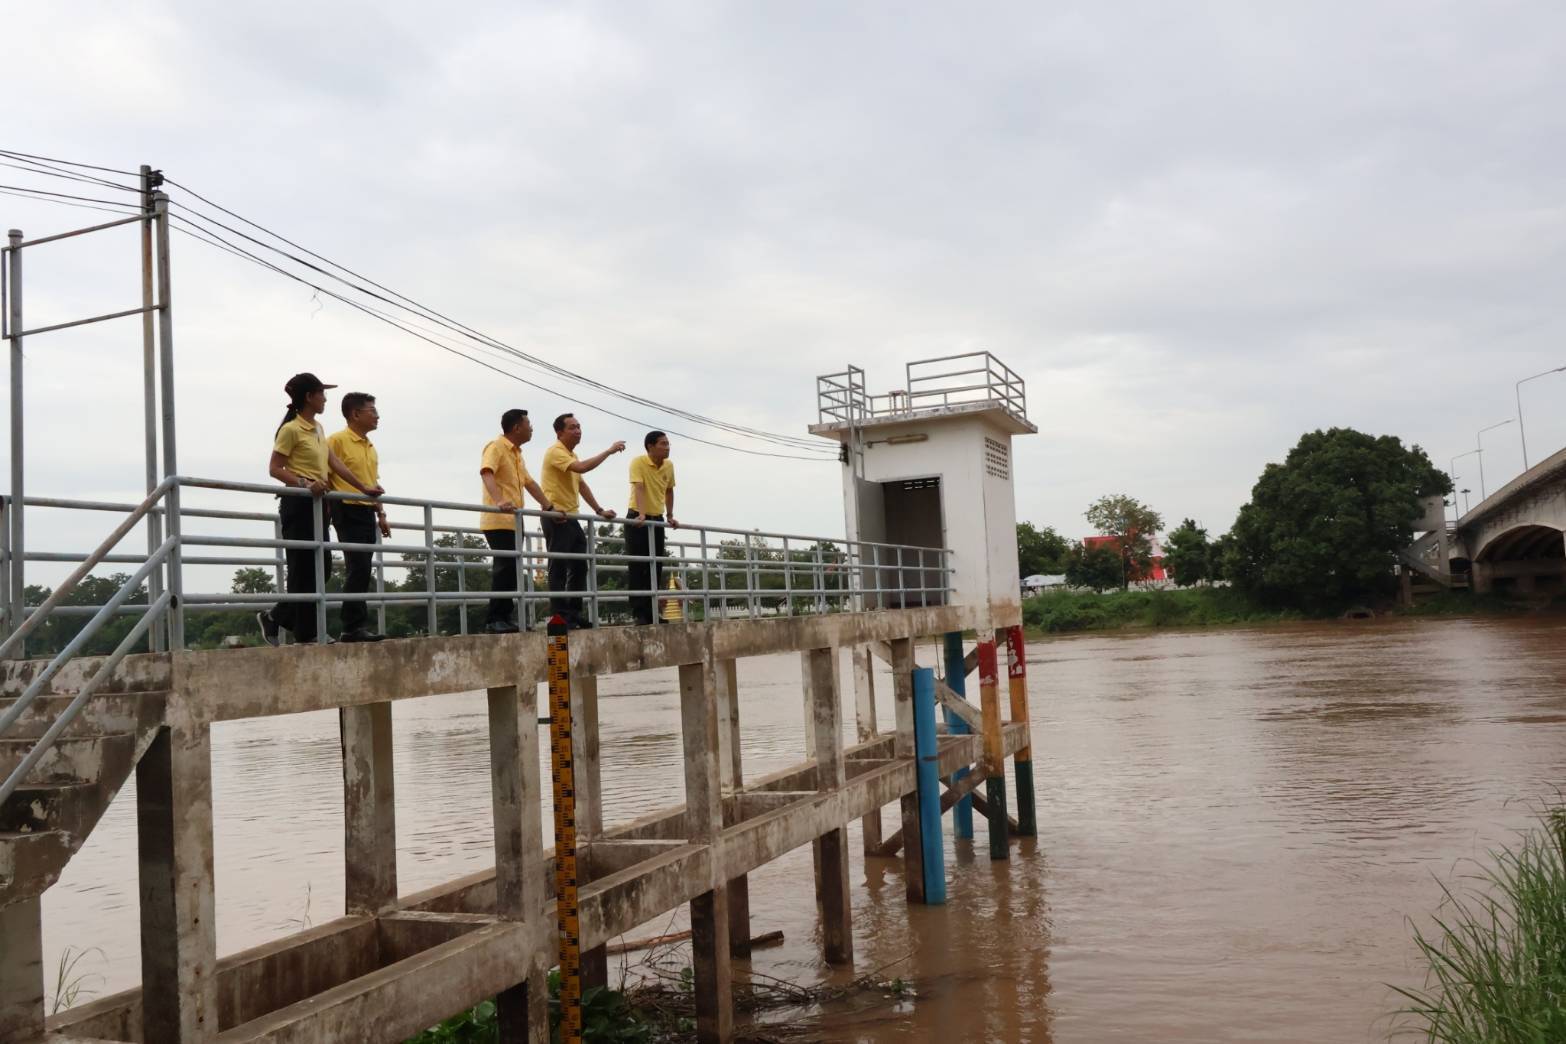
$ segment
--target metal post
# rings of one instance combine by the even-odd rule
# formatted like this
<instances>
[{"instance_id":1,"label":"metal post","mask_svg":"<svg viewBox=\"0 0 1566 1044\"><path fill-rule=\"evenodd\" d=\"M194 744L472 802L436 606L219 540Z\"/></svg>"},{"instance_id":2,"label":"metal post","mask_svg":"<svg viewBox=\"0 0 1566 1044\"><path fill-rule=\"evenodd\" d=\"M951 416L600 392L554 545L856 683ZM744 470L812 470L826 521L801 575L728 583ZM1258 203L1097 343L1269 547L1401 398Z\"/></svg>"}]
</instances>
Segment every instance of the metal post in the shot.
<instances>
[{"instance_id":1,"label":"metal post","mask_svg":"<svg viewBox=\"0 0 1566 1044\"><path fill-rule=\"evenodd\" d=\"M19 335L23 329L21 230L11 228L9 232L8 269L9 314L7 321L11 333L10 370L10 445L11 458L9 526L11 558L8 627L18 627L22 624L25 592L23 372L23 338ZM26 658L26 644L24 640L15 651L17 658Z\"/></svg>"},{"instance_id":2,"label":"metal post","mask_svg":"<svg viewBox=\"0 0 1566 1044\"><path fill-rule=\"evenodd\" d=\"M531 561L523 555L527 547L527 537L525 532L523 515L519 509L514 514L515 545L517 554L516 561L516 595L518 602L517 618L524 632L531 630L530 605L524 593L530 589L531 579Z\"/></svg>"},{"instance_id":3,"label":"metal post","mask_svg":"<svg viewBox=\"0 0 1566 1044\"><path fill-rule=\"evenodd\" d=\"M783 536L782 541L782 555L784 579L784 616L793 616L792 581L792 563L788 536Z\"/></svg>"},{"instance_id":4,"label":"metal post","mask_svg":"<svg viewBox=\"0 0 1566 1044\"><path fill-rule=\"evenodd\" d=\"M323 545L326 538L324 518L328 503L325 497L311 497L313 535L316 542L314 567L316 599L315 603L316 623L316 640L318 644L326 644L328 637L325 583L326 579L326 564L327 552Z\"/></svg>"},{"instance_id":5,"label":"metal post","mask_svg":"<svg viewBox=\"0 0 1566 1044\"><path fill-rule=\"evenodd\" d=\"M935 724L935 683L933 669L916 667L912 672L916 755L916 777L925 904L944 904L946 897L944 870L944 850L941 821L941 798L937 772L938 757Z\"/></svg>"},{"instance_id":6,"label":"metal post","mask_svg":"<svg viewBox=\"0 0 1566 1044\"><path fill-rule=\"evenodd\" d=\"M140 167L143 219L141 223L142 322L145 465L146 490L149 496L160 480L158 452L157 351L155 306L154 221L155 212L151 168L147 164ZM162 543L163 518L155 511L148 514L146 520L146 540L149 557ZM153 652L167 649L169 627L165 624L151 629L149 639ZM157 570L148 577L149 606L161 596L163 587L163 570Z\"/></svg>"},{"instance_id":7,"label":"metal post","mask_svg":"<svg viewBox=\"0 0 1566 1044\"><path fill-rule=\"evenodd\" d=\"M753 619L758 618L759 614L759 571L757 567L757 555L759 550L752 538L748 534L744 539L746 550L746 560L749 616Z\"/></svg>"},{"instance_id":8,"label":"metal post","mask_svg":"<svg viewBox=\"0 0 1566 1044\"><path fill-rule=\"evenodd\" d=\"M281 594L286 590L285 583L285 570L286 552L280 543L274 546L275 552L274 582L277 593ZM273 520L274 539L279 542L283 539L281 529L281 522L279 518ZM292 632L285 628L280 630L280 640L287 641Z\"/></svg>"},{"instance_id":9,"label":"metal post","mask_svg":"<svg viewBox=\"0 0 1566 1044\"><path fill-rule=\"evenodd\" d=\"M1004 768L1003 728L999 703L997 646L993 632L979 631L977 649L980 680L983 748L983 764L989 825L988 834L991 860L1008 859L1008 814Z\"/></svg>"},{"instance_id":10,"label":"metal post","mask_svg":"<svg viewBox=\"0 0 1566 1044\"><path fill-rule=\"evenodd\" d=\"M710 592L710 585L708 569L708 554L706 530L701 528L700 534L702 590L703 594L703 622L710 621L710 610L711 603Z\"/></svg>"},{"instance_id":11,"label":"metal post","mask_svg":"<svg viewBox=\"0 0 1566 1044\"><path fill-rule=\"evenodd\" d=\"M376 571L375 584L377 595L384 595L385 588L384 559L384 553L378 550L375 554ZM380 599L377 603L377 625L378 633L385 635L387 626L386 617L386 602ZM374 538L377 545L384 542L378 525L374 532Z\"/></svg>"},{"instance_id":12,"label":"metal post","mask_svg":"<svg viewBox=\"0 0 1566 1044\"><path fill-rule=\"evenodd\" d=\"M438 627L437 607L435 595L436 589L435 575L433 516L433 507L427 504L423 508L426 549L425 573L427 601L427 634L432 637L437 633Z\"/></svg>"},{"instance_id":13,"label":"metal post","mask_svg":"<svg viewBox=\"0 0 1566 1044\"><path fill-rule=\"evenodd\" d=\"M648 581L651 592L651 608L654 625L661 620L658 573L656 546L658 532L653 523L643 518L643 527L647 533L647 543L649 563L648 570ZM628 528L626 534L626 541L628 546Z\"/></svg>"},{"instance_id":14,"label":"metal post","mask_svg":"<svg viewBox=\"0 0 1566 1044\"><path fill-rule=\"evenodd\" d=\"M1031 731L1027 689L1025 644L1022 625L1014 625L1006 630L1008 654L1008 672L1011 722L1024 724ZM1016 750L1013 759L1016 788L1018 831L1019 836L1036 836L1036 808L1031 745Z\"/></svg>"},{"instance_id":15,"label":"metal post","mask_svg":"<svg viewBox=\"0 0 1566 1044\"><path fill-rule=\"evenodd\" d=\"M897 579L899 598L899 608L906 611L906 583L903 565L903 549L901 545L896 547Z\"/></svg>"},{"instance_id":16,"label":"metal post","mask_svg":"<svg viewBox=\"0 0 1566 1044\"><path fill-rule=\"evenodd\" d=\"M457 591L459 595L458 605L459 627L459 634L467 635L468 631L468 608L465 597L466 591L466 574L468 559L466 555L458 553L457 558ZM458 532L456 536L459 552L465 542L465 534Z\"/></svg>"},{"instance_id":17,"label":"metal post","mask_svg":"<svg viewBox=\"0 0 1566 1044\"><path fill-rule=\"evenodd\" d=\"M163 478L178 476L173 355L173 330L168 197L164 192L153 192L155 224L158 313L160 392ZM181 546L177 540L168 559L168 590L173 594L168 617L168 643L170 650L184 648L184 620ZM168 534L176 536L181 532L180 513L181 491L177 484L170 488L165 501Z\"/></svg>"},{"instance_id":18,"label":"metal post","mask_svg":"<svg viewBox=\"0 0 1566 1044\"><path fill-rule=\"evenodd\" d=\"M597 584L596 526L590 518L587 524L587 578L588 614L590 622L596 628L599 624ZM622 536L622 546L625 541Z\"/></svg>"},{"instance_id":19,"label":"metal post","mask_svg":"<svg viewBox=\"0 0 1566 1044\"><path fill-rule=\"evenodd\" d=\"M949 632L944 635L944 660L945 684L958 696L966 698L966 671L961 632ZM973 836L973 804L971 796L964 796L953 808L954 835L960 839L972 840ZM971 727L949 708L942 706L943 716L949 732L954 735L971 735ZM957 770L951 778L952 787L956 788L964 778L970 774L970 770L965 767Z\"/></svg>"}]
</instances>

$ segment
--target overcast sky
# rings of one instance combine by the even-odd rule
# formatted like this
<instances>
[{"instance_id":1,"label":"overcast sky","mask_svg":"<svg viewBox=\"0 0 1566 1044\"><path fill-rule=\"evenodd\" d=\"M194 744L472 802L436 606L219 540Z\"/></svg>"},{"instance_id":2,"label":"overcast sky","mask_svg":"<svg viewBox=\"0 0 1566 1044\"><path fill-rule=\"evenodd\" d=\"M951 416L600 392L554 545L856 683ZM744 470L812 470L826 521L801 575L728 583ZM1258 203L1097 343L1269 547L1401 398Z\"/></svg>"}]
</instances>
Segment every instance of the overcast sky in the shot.
<instances>
[{"instance_id":1,"label":"overcast sky","mask_svg":"<svg viewBox=\"0 0 1566 1044\"><path fill-rule=\"evenodd\" d=\"M228 4L6 4L6 148L129 169L148 162L234 210L512 344L661 400L771 430L800 434L814 417L814 376L860 364L876 392L900 386L907 359L986 348L1024 375L1037 434L1016 444L1018 517L1083 536L1083 510L1099 495L1122 491L1223 532L1267 461L1279 461L1305 430L1342 424L1422 444L1439 464L1474 446L1477 429L1514 416L1513 381L1566 363L1566 8L1557 3L1039 4L461 4ZM443 353L236 259L179 237L174 244L181 472L261 481L286 377L300 368L380 397L383 480L390 492L476 500L478 452L510 405L546 418L572 405ZM139 332L131 320L29 342L30 492L132 497L141 481ZM676 441L685 520L831 535L843 531L837 464L773 461ZM28 254L28 325L137 305L135 234L123 232ZM1566 373L1523 389L1532 460L1566 445ZM0 224L37 235L101 217L0 195ZM1521 469L1516 423L1485 435L1490 489ZM644 429L581 407L587 451ZM624 507L624 457L589 478L605 503ZM711 432L604 399L629 416L712 437ZM1459 486L1480 490L1474 457L1458 462ZM0 167L0 182L62 186Z\"/></svg>"}]
</instances>

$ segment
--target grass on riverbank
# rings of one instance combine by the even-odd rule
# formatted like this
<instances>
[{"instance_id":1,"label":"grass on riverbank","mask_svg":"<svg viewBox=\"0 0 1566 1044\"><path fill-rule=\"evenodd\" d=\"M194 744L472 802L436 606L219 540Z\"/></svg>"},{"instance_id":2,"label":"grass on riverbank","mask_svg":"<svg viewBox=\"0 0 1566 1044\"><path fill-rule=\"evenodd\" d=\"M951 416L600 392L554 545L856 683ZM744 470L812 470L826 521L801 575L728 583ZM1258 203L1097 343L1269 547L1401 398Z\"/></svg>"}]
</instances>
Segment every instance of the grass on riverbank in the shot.
<instances>
[{"instance_id":1,"label":"grass on riverbank","mask_svg":"<svg viewBox=\"0 0 1566 1044\"><path fill-rule=\"evenodd\" d=\"M1191 628L1275 623L1334 617L1337 613L1315 616L1299 610L1274 608L1257 603L1231 586L1112 591L1101 594L1083 591L1051 591L1024 600L1022 606L1024 625L1032 635L1120 629ZM1497 595L1476 595L1462 590L1422 596L1413 608L1377 607L1398 616L1494 615L1538 610L1538 604L1511 600ZM1551 611L1566 609L1566 597L1551 604Z\"/></svg>"},{"instance_id":2,"label":"grass on riverbank","mask_svg":"<svg viewBox=\"0 0 1566 1044\"><path fill-rule=\"evenodd\" d=\"M1023 601L1023 624L1032 632L1047 634L1127 628L1202 627L1298 620L1306 618L1301 612L1261 607L1232 587L1195 587L1180 589L1112 591L1101 594L1075 591L1047 592Z\"/></svg>"},{"instance_id":3,"label":"grass on riverbank","mask_svg":"<svg viewBox=\"0 0 1566 1044\"><path fill-rule=\"evenodd\" d=\"M1428 970L1424 990L1397 990L1411 1002L1399 1012L1404 1022L1399 1031L1435 1044L1544 1044L1566 1040L1566 808L1558 805L1541 814L1539 823L1515 846L1493 851L1481 874L1459 890L1443 884L1445 901L1433 935L1416 930L1415 939Z\"/></svg>"}]
</instances>

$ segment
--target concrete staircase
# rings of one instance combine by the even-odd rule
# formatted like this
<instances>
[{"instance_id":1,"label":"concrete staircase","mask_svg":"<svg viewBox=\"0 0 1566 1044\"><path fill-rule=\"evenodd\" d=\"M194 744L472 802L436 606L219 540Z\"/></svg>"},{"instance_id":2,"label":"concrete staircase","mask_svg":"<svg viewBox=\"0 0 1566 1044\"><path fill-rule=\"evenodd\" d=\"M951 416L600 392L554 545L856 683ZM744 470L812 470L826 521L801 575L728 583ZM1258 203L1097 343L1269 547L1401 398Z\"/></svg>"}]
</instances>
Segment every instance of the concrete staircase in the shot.
<instances>
[{"instance_id":1,"label":"concrete staircase","mask_svg":"<svg viewBox=\"0 0 1566 1044\"><path fill-rule=\"evenodd\" d=\"M43 976L31 966L41 952L39 905L43 892L53 885L84 843L155 738L164 716L166 693L158 691L96 692L10 796L0 803L0 924L6 929L0 967L11 1002L0 1006L0 1040L22 1042L41 1038L44 1012ZM14 771L72 699L73 692L46 692L36 697L0 740L0 780ZM0 715L14 706L26 682L0 678ZM33 990L16 991L17 979L38 983ZM24 996L35 992L36 1007Z\"/></svg>"},{"instance_id":2,"label":"concrete staircase","mask_svg":"<svg viewBox=\"0 0 1566 1044\"><path fill-rule=\"evenodd\" d=\"M1448 572L1441 569L1439 546L1443 534L1438 531L1431 531L1424 534L1406 549L1399 553L1399 562L1443 588L1465 588L1469 585L1467 575ZM1451 538L1451 527L1448 528L1447 538Z\"/></svg>"}]
</instances>

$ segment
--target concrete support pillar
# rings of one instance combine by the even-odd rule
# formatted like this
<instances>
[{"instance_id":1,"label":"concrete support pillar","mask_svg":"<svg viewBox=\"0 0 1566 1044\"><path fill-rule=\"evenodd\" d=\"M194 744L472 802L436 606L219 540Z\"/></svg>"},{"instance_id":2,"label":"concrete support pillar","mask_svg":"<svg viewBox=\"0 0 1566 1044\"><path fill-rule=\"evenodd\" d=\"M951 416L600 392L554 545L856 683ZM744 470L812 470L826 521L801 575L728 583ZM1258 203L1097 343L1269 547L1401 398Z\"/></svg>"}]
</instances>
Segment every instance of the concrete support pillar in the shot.
<instances>
[{"instance_id":1,"label":"concrete support pillar","mask_svg":"<svg viewBox=\"0 0 1566 1044\"><path fill-rule=\"evenodd\" d=\"M1031 732L1024 635L1022 625L1015 625L1007 629L1008 675L1011 723L1020 723L1028 732L1030 742ZM1036 813L1031 742L1016 751L1013 761L1016 792L1018 831L1019 836L1037 836Z\"/></svg>"},{"instance_id":2,"label":"concrete support pillar","mask_svg":"<svg viewBox=\"0 0 1566 1044\"><path fill-rule=\"evenodd\" d=\"M500 1040L508 1044L545 1044L549 1039L548 1000L544 967L536 966L534 956L543 946L550 926L544 918L545 889L537 866L542 854L541 802L543 797L538 756L537 693L533 686L510 686L487 689L488 699L496 878L496 916L528 926L529 947L522 963L516 968L518 984L498 994Z\"/></svg>"},{"instance_id":3,"label":"concrete support pillar","mask_svg":"<svg viewBox=\"0 0 1566 1044\"><path fill-rule=\"evenodd\" d=\"M339 709L344 788L345 864L345 909L348 914L377 914L392 907L398 898L392 736L392 707L390 701Z\"/></svg>"},{"instance_id":4,"label":"concrete support pillar","mask_svg":"<svg viewBox=\"0 0 1566 1044\"><path fill-rule=\"evenodd\" d=\"M1470 567L1470 581L1472 591L1477 594L1487 594L1493 590L1494 570L1490 562L1472 561Z\"/></svg>"},{"instance_id":5,"label":"concrete support pillar","mask_svg":"<svg viewBox=\"0 0 1566 1044\"><path fill-rule=\"evenodd\" d=\"M0 908L0 998L0 1040L29 1044L44 1040L45 994L41 939L41 898L34 897Z\"/></svg>"},{"instance_id":6,"label":"concrete support pillar","mask_svg":"<svg viewBox=\"0 0 1566 1044\"><path fill-rule=\"evenodd\" d=\"M982 739L986 797L988 808L990 855L993 860L1003 860L1009 857L1008 830L1008 813L1004 767L1003 725L1000 708L998 684L998 657L994 631L979 632L978 649L978 665L980 680Z\"/></svg>"},{"instance_id":7,"label":"concrete support pillar","mask_svg":"<svg viewBox=\"0 0 1566 1044\"><path fill-rule=\"evenodd\" d=\"M715 669L715 682L717 687L719 734L719 762L722 790L726 798L743 786L742 755L740 745L740 716L737 674L737 661L731 659L718 662ZM728 899L729 947L730 957L748 960L751 954L748 877L742 874L727 883Z\"/></svg>"},{"instance_id":8,"label":"concrete support pillar","mask_svg":"<svg viewBox=\"0 0 1566 1044\"><path fill-rule=\"evenodd\" d=\"M218 1030L213 864L213 817L211 783L210 730L206 725L182 725L162 728L137 766L137 809L142 971L143 1039L170 1044L215 1040Z\"/></svg>"},{"instance_id":9,"label":"concrete support pillar","mask_svg":"<svg viewBox=\"0 0 1566 1044\"><path fill-rule=\"evenodd\" d=\"M590 852L590 844L603 834L603 824L597 676L575 674L572 680L573 746L576 781L577 822L579 851ZM582 952L583 989L606 986L608 978L607 948L602 946ZM591 879L591 867L583 883Z\"/></svg>"},{"instance_id":10,"label":"concrete support pillar","mask_svg":"<svg viewBox=\"0 0 1566 1044\"><path fill-rule=\"evenodd\" d=\"M1400 564L1398 568L1399 588L1399 604L1405 607L1412 607L1414 603L1412 588L1412 577L1411 570L1406 566Z\"/></svg>"},{"instance_id":11,"label":"concrete support pillar","mask_svg":"<svg viewBox=\"0 0 1566 1044\"><path fill-rule=\"evenodd\" d=\"M857 646L852 651L852 658L855 695L855 710L857 737L860 743L875 739L878 733L874 687L873 658L869 646ZM881 811L877 809L862 818L862 839L864 854L870 855L882 844L883 832Z\"/></svg>"},{"instance_id":12,"label":"concrete support pillar","mask_svg":"<svg viewBox=\"0 0 1566 1044\"><path fill-rule=\"evenodd\" d=\"M679 668L686 795L687 834L691 841L711 845L714 867L721 865L722 794L715 666L709 661L683 665ZM726 1044L733 1039L733 1007L729 939L729 908L727 883L714 881L714 887L691 901L694 985L697 1019L697 1040L703 1044Z\"/></svg>"},{"instance_id":13,"label":"concrete support pillar","mask_svg":"<svg viewBox=\"0 0 1566 1044\"><path fill-rule=\"evenodd\" d=\"M913 685L914 656L912 639L902 638L890 641L896 732L894 746L895 756L900 759L915 759L917 755ZM925 902L918 796L915 792L903 796L900 801L900 811L906 899L911 903Z\"/></svg>"},{"instance_id":14,"label":"concrete support pillar","mask_svg":"<svg viewBox=\"0 0 1566 1044\"><path fill-rule=\"evenodd\" d=\"M853 951L847 829L840 826L820 836L814 843L817 866L817 898L823 920L824 958L830 964L852 963ZM841 716L837 675L838 650L827 648L810 651L812 702L812 722L817 770L817 789L822 792L837 792L845 785L846 765L841 736Z\"/></svg>"}]
</instances>

